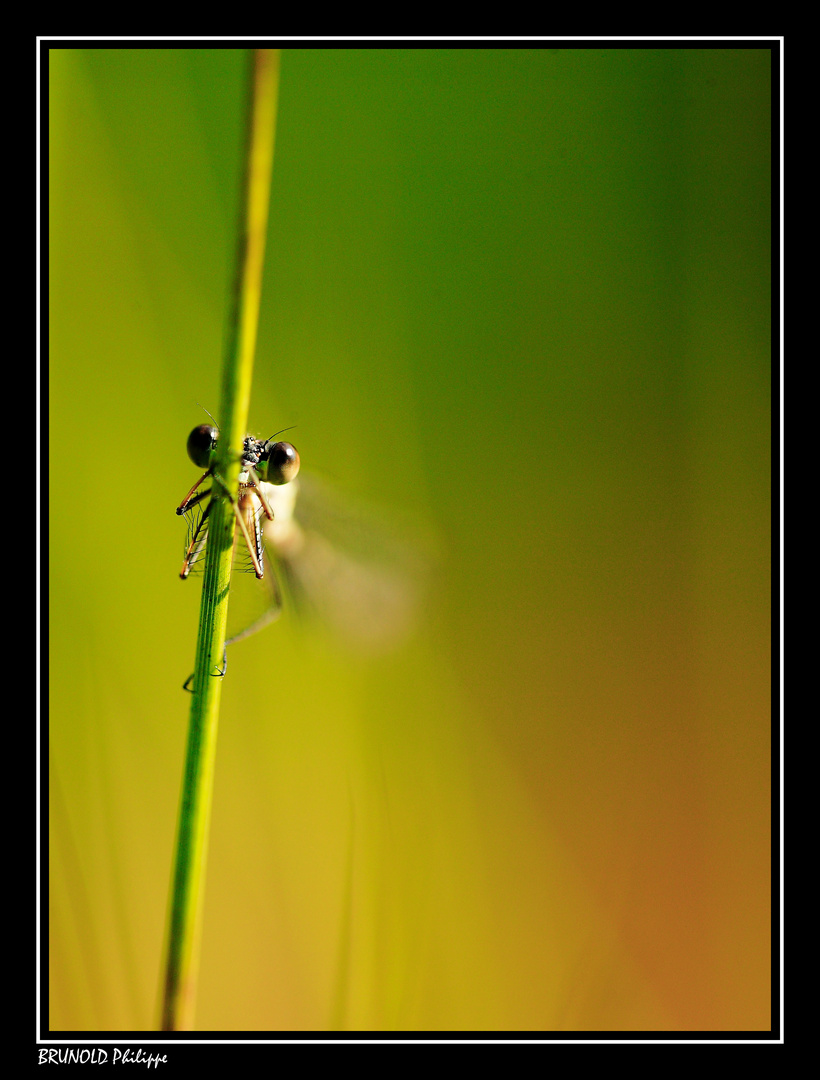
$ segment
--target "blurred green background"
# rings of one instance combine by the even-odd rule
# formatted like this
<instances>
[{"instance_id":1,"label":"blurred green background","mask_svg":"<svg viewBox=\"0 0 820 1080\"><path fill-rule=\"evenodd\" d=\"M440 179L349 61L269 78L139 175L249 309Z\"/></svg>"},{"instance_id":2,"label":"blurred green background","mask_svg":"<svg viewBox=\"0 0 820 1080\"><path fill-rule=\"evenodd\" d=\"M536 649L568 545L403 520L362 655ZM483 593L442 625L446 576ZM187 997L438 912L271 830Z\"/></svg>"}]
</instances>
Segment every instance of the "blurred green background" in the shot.
<instances>
[{"instance_id":1,"label":"blurred green background","mask_svg":"<svg viewBox=\"0 0 820 1080\"><path fill-rule=\"evenodd\" d=\"M399 649L360 657L312 623L300 629L290 617L234 649L223 690L197 1019L199 1030L758 1030L770 1027L770 53L764 49L559 49L285 50L251 430L263 436L292 423L304 468L329 477L342 497L374 503L415 521L436 550L417 630ZM184 451L188 431L218 408L222 346L232 269L248 54L237 49L131 49L50 51L49 293L50 567L50 1028L70 1031L156 1028L161 962L189 702L180 685L192 669L201 582L178 580L185 528L172 511L197 476Z\"/></svg>"}]
</instances>

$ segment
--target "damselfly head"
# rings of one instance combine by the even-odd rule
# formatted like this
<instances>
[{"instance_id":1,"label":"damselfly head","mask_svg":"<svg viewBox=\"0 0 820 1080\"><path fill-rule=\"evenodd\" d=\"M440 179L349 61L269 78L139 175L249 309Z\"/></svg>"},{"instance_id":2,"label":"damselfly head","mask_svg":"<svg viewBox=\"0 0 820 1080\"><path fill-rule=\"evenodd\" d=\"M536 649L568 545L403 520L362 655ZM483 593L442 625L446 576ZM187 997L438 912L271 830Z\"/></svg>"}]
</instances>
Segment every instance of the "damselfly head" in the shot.
<instances>
[{"instance_id":1,"label":"damselfly head","mask_svg":"<svg viewBox=\"0 0 820 1080\"><path fill-rule=\"evenodd\" d=\"M287 484L296 478L300 467L299 453L291 443L273 439L259 440L249 435L245 437L241 461L243 469L251 468L257 471L260 479L278 487ZM187 453L192 462L202 469L209 469L217 446L219 430L215 425L203 424L193 429L187 440Z\"/></svg>"},{"instance_id":2,"label":"damselfly head","mask_svg":"<svg viewBox=\"0 0 820 1080\"><path fill-rule=\"evenodd\" d=\"M187 441L187 450L189 458L200 468L206 469L210 467L212 453L216 448L218 436L218 430L214 425L202 424L192 430Z\"/></svg>"}]
</instances>

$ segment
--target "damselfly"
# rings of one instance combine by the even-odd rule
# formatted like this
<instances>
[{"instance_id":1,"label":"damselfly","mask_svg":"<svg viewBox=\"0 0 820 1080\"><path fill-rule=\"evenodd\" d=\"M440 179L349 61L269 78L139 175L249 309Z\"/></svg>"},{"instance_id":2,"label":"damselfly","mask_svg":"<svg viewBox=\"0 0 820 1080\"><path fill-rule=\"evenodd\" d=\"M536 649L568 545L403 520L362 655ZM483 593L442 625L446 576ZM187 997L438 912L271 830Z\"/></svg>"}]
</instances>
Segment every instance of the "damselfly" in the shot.
<instances>
[{"instance_id":1,"label":"damselfly","mask_svg":"<svg viewBox=\"0 0 820 1080\"><path fill-rule=\"evenodd\" d=\"M394 647L410 627L417 608L427 559L416 529L391 529L383 515L354 505L315 477L298 475L300 462L298 453L290 443L246 436L241 457L239 493L233 505L238 525L233 558L234 583L232 589L228 645L258 632L281 614L282 596L273 563L279 568L299 614L315 612L343 644L357 652L380 652ZM185 555L180 575L183 579L202 567L213 496L227 495L212 466L219 432L215 426L203 424L193 430L188 439L188 455L204 472L179 505L177 513L185 516L188 527ZM236 588L244 579L235 574L260 578L254 589ZM235 593L255 593L254 597L237 597Z\"/></svg>"},{"instance_id":2,"label":"damselfly","mask_svg":"<svg viewBox=\"0 0 820 1080\"><path fill-rule=\"evenodd\" d=\"M260 629L277 616L281 607L281 594L265 551L263 520L275 525L275 535L285 547L294 528L293 514L296 492L295 480L300 468L299 452L288 442L257 439L250 435L245 436L240 463L238 497L234 500L225 488L213 465L218 439L218 428L202 423L190 433L187 443L188 454L192 461L205 471L176 509L177 515L184 515L188 524L188 538L180 577L184 580L201 565L207 542L209 518L216 496L225 496L231 503L238 523L232 568L253 572L258 579L269 577L271 600L261 618L229 639L229 644ZM200 490L208 480L212 486Z\"/></svg>"},{"instance_id":3,"label":"damselfly","mask_svg":"<svg viewBox=\"0 0 820 1080\"><path fill-rule=\"evenodd\" d=\"M189 434L187 446L189 456L196 465L207 469L175 510L178 515L186 514L214 493L214 487L197 493L197 489L209 478L223 490L219 493L230 499L257 578L264 578L264 551L260 519L263 515L272 522L275 516L270 502L277 502L276 489L295 480L300 468L299 454L291 443L256 439L250 435L245 436L240 463L238 500L233 500L216 474L212 463L218 440L218 428L203 423ZM184 580L205 550L208 519L213 503L212 498L198 521L189 542L180 576Z\"/></svg>"}]
</instances>

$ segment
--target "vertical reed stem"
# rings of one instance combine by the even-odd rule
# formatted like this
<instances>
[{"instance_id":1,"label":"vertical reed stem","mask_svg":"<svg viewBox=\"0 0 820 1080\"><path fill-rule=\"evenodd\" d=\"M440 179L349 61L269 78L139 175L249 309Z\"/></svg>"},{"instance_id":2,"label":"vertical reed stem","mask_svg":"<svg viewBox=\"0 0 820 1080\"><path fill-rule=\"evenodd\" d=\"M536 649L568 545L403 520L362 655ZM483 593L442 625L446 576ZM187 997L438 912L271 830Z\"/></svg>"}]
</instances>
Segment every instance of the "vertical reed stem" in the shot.
<instances>
[{"instance_id":1,"label":"vertical reed stem","mask_svg":"<svg viewBox=\"0 0 820 1080\"><path fill-rule=\"evenodd\" d=\"M163 1031L193 1030L206 862L221 687L220 671L225 647L229 589L235 520L231 505L214 484L215 505L211 508L189 730L183 781L168 932L161 1026ZM278 98L280 50L258 49L254 53L235 285L226 341L215 469L235 499L238 489L239 459L246 431L261 291Z\"/></svg>"}]
</instances>

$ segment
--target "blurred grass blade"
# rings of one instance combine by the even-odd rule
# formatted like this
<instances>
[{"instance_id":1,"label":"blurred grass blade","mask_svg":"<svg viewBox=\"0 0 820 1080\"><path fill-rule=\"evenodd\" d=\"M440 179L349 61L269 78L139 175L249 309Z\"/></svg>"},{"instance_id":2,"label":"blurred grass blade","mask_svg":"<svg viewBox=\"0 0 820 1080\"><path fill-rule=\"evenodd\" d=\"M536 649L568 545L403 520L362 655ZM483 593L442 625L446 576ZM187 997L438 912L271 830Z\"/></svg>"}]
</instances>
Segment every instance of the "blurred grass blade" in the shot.
<instances>
[{"instance_id":1,"label":"blurred grass blade","mask_svg":"<svg viewBox=\"0 0 820 1080\"><path fill-rule=\"evenodd\" d=\"M193 1029L209 821L212 797L221 679L217 676L223 665L235 516L227 498L216 498L210 518L188 740L183 780L165 964L161 1030L189 1030ZM255 49L240 216L236 279L226 341L216 469L234 498L237 494L240 452L246 430L261 291L277 111L280 51Z\"/></svg>"}]
</instances>

